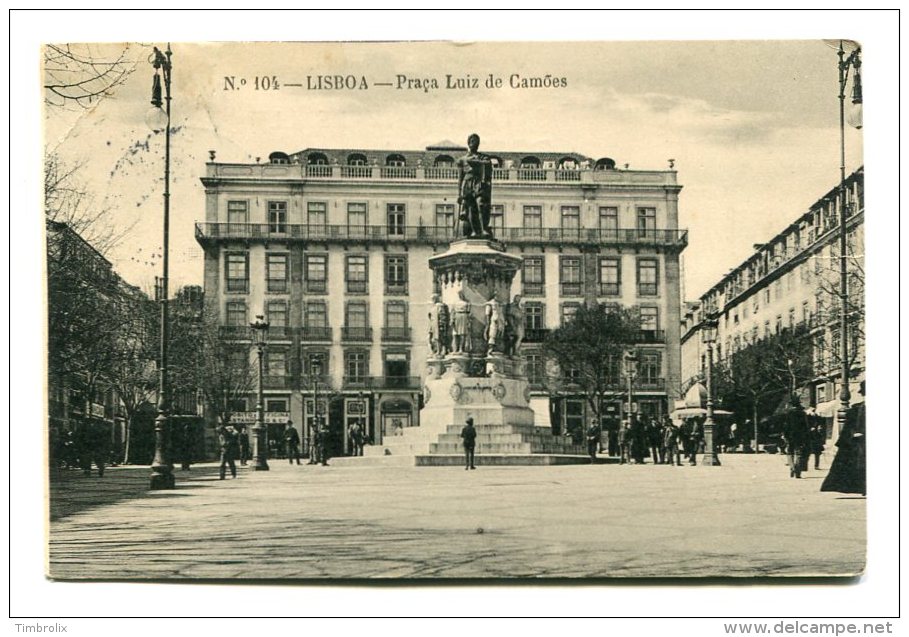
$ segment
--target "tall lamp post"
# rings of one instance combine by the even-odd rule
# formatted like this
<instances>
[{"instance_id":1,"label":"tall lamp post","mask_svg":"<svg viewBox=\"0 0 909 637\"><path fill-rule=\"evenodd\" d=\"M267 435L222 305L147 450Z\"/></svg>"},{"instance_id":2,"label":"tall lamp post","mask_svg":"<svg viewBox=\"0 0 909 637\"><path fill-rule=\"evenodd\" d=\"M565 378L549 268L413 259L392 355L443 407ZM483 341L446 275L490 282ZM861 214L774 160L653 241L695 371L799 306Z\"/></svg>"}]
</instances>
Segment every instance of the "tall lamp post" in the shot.
<instances>
[{"instance_id":1,"label":"tall lamp post","mask_svg":"<svg viewBox=\"0 0 909 637\"><path fill-rule=\"evenodd\" d=\"M160 307L160 334L158 366L159 383L158 392L157 416L155 420L155 455L151 466L150 489L172 489L175 485L173 470L168 457L167 441L168 425L168 379L167 375L169 327L168 304L169 237L169 206L171 111L171 51L169 43L164 53L155 47L149 61L154 69L151 107L146 116L146 122L154 132L165 131L165 155L163 209L163 273L158 290ZM162 75L164 88L164 100L162 103Z\"/></svg>"},{"instance_id":2,"label":"tall lamp post","mask_svg":"<svg viewBox=\"0 0 909 637\"><path fill-rule=\"evenodd\" d=\"M258 373L256 415L255 423L252 428L252 469L256 471L265 471L269 470L267 459L266 430L264 418L263 376L264 372L264 355L269 325L262 315L257 315L255 322L251 323L250 327L253 334L253 341L257 349L258 359Z\"/></svg>"},{"instance_id":3,"label":"tall lamp post","mask_svg":"<svg viewBox=\"0 0 909 637\"><path fill-rule=\"evenodd\" d=\"M633 381L637 371L638 358L634 350L627 350L624 355L625 372L627 383L627 397L628 421L629 425L633 424L632 420L634 416L633 411Z\"/></svg>"},{"instance_id":4,"label":"tall lamp post","mask_svg":"<svg viewBox=\"0 0 909 637\"><path fill-rule=\"evenodd\" d=\"M706 380L707 384L706 416L704 426L704 436L705 450L703 455L702 464L706 466L720 466L720 461L716 451L714 436L714 430L715 424L714 420L713 377L713 349L716 338L718 319L716 313L710 313L702 325L703 340L706 346L707 354Z\"/></svg>"},{"instance_id":5,"label":"tall lamp post","mask_svg":"<svg viewBox=\"0 0 909 637\"><path fill-rule=\"evenodd\" d=\"M845 122L858 129L863 127L863 103L860 70L861 66L860 54L862 49L856 42L841 39L826 41L828 45L836 49L838 56L840 150L839 223L840 277L840 344L841 372L840 408L837 412L838 428L841 432L845 428L851 396L849 389L849 377L848 310L847 306L848 298L847 223L849 214L846 195L845 158ZM847 117L845 107L846 88L850 69L854 70L852 98L852 104Z\"/></svg>"}]
</instances>

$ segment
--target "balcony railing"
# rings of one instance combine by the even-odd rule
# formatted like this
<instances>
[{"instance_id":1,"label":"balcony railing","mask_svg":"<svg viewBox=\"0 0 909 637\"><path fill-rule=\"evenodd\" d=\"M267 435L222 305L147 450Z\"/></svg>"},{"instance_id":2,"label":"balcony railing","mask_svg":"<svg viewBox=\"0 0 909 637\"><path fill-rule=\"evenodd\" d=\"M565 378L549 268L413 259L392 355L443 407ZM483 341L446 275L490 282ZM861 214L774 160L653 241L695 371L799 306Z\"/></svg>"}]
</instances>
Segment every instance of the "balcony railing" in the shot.
<instances>
[{"instance_id":1,"label":"balcony railing","mask_svg":"<svg viewBox=\"0 0 909 637\"><path fill-rule=\"evenodd\" d=\"M332 177L332 166L328 165L306 165L306 173L307 177Z\"/></svg>"},{"instance_id":2,"label":"balcony railing","mask_svg":"<svg viewBox=\"0 0 909 637\"><path fill-rule=\"evenodd\" d=\"M382 327L382 341L387 342L411 342L411 333L412 331L410 327Z\"/></svg>"},{"instance_id":3,"label":"balcony railing","mask_svg":"<svg viewBox=\"0 0 909 637\"><path fill-rule=\"evenodd\" d=\"M598 290L599 296L620 296L620 284L616 283L604 283L602 282L598 284Z\"/></svg>"},{"instance_id":4,"label":"balcony railing","mask_svg":"<svg viewBox=\"0 0 909 637\"><path fill-rule=\"evenodd\" d=\"M201 222L196 224L195 231L197 240L201 242L238 239L242 240L257 239L261 240L278 239L285 241L352 241L447 243L456 238L453 228L446 226L392 226L382 225L360 226L334 225L283 224L277 233L274 224L259 223ZM499 230L496 238L506 243L521 244L554 243L564 245L619 245L684 247L687 243L687 230L663 229L641 231L634 229L560 228L506 227Z\"/></svg>"},{"instance_id":5,"label":"balcony railing","mask_svg":"<svg viewBox=\"0 0 909 637\"><path fill-rule=\"evenodd\" d=\"M665 390L665 378L649 377L639 377L641 376L635 378L633 385L633 390Z\"/></svg>"},{"instance_id":6,"label":"balcony railing","mask_svg":"<svg viewBox=\"0 0 909 637\"><path fill-rule=\"evenodd\" d=\"M582 284L579 282L573 282L571 283L560 283L560 290L561 296L582 296Z\"/></svg>"},{"instance_id":7,"label":"balcony railing","mask_svg":"<svg viewBox=\"0 0 909 637\"><path fill-rule=\"evenodd\" d=\"M525 296L543 296L545 292L544 285L543 283L527 282L523 282L522 287L522 291Z\"/></svg>"},{"instance_id":8,"label":"balcony railing","mask_svg":"<svg viewBox=\"0 0 909 637\"><path fill-rule=\"evenodd\" d=\"M539 343L544 342L551 330L546 328L533 328L531 329L525 329L524 336L524 343Z\"/></svg>"},{"instance_id":9,"label":"balcony railing","mask_svg":"<svg viewBox=\"0 0 909 637\"><path fill-rule=\"evenodd\" d=\"M341 328L342 330L342 342L368 342L372 340L372 327L350 327L346 326Z\"/></svg>"},{"instance_id":10,"label":"balcony railing","mask_svg":"<svg viewBox=\"0 0 909 637\"><path fill-rule=\"evenodd\" d=\"M368 292L368 282L364 280L347 280L346 284L347 294L362 294Z\"/></svg>"},{"instance_id":11,"label":"balcony railing","mask_svg":"<svg viewBox=\"0 0 909 637\"><path fill-rule=\"evenodd\" d=\"M292 377L288 375L263 375L262 380L263 388L270 389L288 389L292 388Z\"/></svg>"},{"instance_id":12,"label":"balcony railing","mask_svg":"<svg viewBox=\"0 0 909 637\"><path fill-rule=\"evenodd\" d=\"M332 327L324 326L304 326L301 331L301 334L303 341L310 342L331 342L333 337L333 331Z\"/></svg>"},{"instance_id":13,"label":"balcony railing","mask_svg":"<svg viewBox=\"0 0 909 637\"><path fill-rule=\"evenodd\" d=\"M418 389L422 386L420 377L400 376L383 376L379 377L371 376L348 376L343 377L343 388L348 389L403 389L414 390Z\"/></svg>"},{"instance_id":14,"label":"balcony railing","mask_svg":"<svg viewBox=\"0 0 909 637\"><path fill-rule=\"evenodd\" d=\"M249 326L244 325L237 326L219 326L219 333L222 338L237 339L249 339L251 338Z\"/></svg>"},{"instance_id":15,"label":"balcony railing","mask_svg":"<svg viewBox=\"0 0 909 637\"><path fill-rule=\"evenodd\" d=\"M270 339L289 339L296 329L286 326L277 326L270 324L267 331L267 337Z\"/></svg>"},{"instance_id":16,"label":"balcony railing","mask_svg":"<svg viewBox=\"0 0 909 637\"><path fill-rule=\"evenodd\" d=\"M640 344L650 344L665 343L666 339L665 330L639 330L635 343Z\"/></svg>"}]
</instances>

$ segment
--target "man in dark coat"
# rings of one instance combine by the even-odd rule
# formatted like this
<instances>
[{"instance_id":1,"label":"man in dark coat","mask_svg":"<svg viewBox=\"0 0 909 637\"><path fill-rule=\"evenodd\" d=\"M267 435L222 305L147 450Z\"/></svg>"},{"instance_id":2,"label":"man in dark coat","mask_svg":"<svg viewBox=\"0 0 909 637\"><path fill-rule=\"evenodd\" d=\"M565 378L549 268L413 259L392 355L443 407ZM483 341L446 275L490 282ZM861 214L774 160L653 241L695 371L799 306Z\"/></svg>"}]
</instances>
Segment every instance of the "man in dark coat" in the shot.
<instances>
[{"instance_id":1,"label":"man in dark coat","mask_svg":"<svg viewBox=\"0 0 909 637\"><path fill-rule=\"evenodd\" d=\"M298 432L293 425L292 421L288 421L287 425L284 432L284 440L289 464L293 464L294 459L299 466L300 464L300 452L299 448L300 440Z\"/></svg>"},{"instance_id":2,"label":"man in dark coat","mask_svg":"<svg viewBox=\"0 0 909 637\"><path fill-rule=\"evenodd\" d=\"M671 419L667 416L664 420L664 424L662 430L662 450L664 462L672 465L681 466L681 457L679 447L679 432L677 427L673 424Z\"/></svg>"},{"instance_id":3,"label":"man in dark coat","mask_svg":"<svg viewBox=\"0 0 909 637\"><path fill-rule=\"evenodd\" d=\"M231 425L223 426L218 430L221 456L220 461L220 480L225 479L228 465L233 479L237 477L235 461L239 452L239 434L235 428Z\"/></svg>"},{"instance_id":4,"label":"man in dark coat","mask_svg":"<svg viewBox=\"0 0 909 637\"><path fill-rule=\"evenodd\" d=\"M814 461L813 466L814 470L819 470L820 457L824 450L824 445L826 438L826 426L822 419L815 416L808 416L809 424L809 444L808 457L814 455Z\"/></svg>"},{"instance_id":5,"label":"man in dark coat","mask_svg":"<svg viewBox=\"0 0 909 637\"><path fill-rule=\"evenodd\" d=\"M600 428L597 422L596 417L590 421L586 436L588 453L590 457L591 464L595 463L598 448L600 444Z\"/></svg>"},{"instance_id":6,"label":"man in dark coat","mask_svg":"<svg viewBox=\"0 0 909 637\"><path fill-rule=\"evenodd\" d=\"M866 495L866 451L865 428L865 403L863 402L851 407L848 413L846 425L840 434L836 443L837 450L829 472L822 485L821 491L828 491ZM865 385L864 380L860 386L859 393L865 396Z\"/></svg>"},{"instance_id":7,"label":"man in dark coat","mask_svg":"<svg viewBox=\"0 0 909 637\"><path fill-rule=\"evenodd\" d=\"M195 432L192 421L186 420L183 424L182 428L181 443L181 470L189 470L193 455Z\"/></svg>"},{"instance_id":8,"label":"man in dark coat","mask_svg":"<svg viewBox=\"0 0 909 637\"><path fill-rule=\"evenodd\" d=\"M465 457L465 470L475 469L475 444L477 432L474 426L474 421L472 417L466 418L466 424L462 429L460 436L462 438Z\"/></svg>"},{"instance_id":9,"label":"man in dark coat","mask_svg":"<svg viewBox=\"0 0 909 637\"><path fill-rule=\"evenodd\" d=\"M626 419L620 423L617 435L617 439L619 450L620 460L620 464L630 463L630 456L631 434L630 425Z\"/></svg>"},{"instance_id":10,"label":"man in dark coat","mask_svg":"<svg viewBox=\"0 0 909 637\"><path fill-rule=\"evenodd\" d=\"M249 439L248 430L245 425L241 425L238 435L239 460L241 465L246 465L249 457Z\"/></svg>"},{"instance_id":11,"label":"man in dark coat","mask_svg":"<svg viewBox=\"0 0 909 637\"><path fill-rule=\"evenodd\" d=\"M806 456L810 440L810 434L806 415L797 396L792 396L791 404L786 416L783 433L785 440L789 459L790 477L801 478L801 474L805 466Z\"/></svg>"},{"instance_id":12,"label":"man in dark coat","mask_svg":"<svg viewBox=\"0 0 909 637\"><path fill-rule=\"evenodd\" d=\"M662 430L656 418L650 418L647 429L647 438L651 456L653 460L654 464L663 464L662 447Z\"/></svg>"},{"instance_id":13,"label":"man in dark coat","mask_svg":"<svg viewBox=\"0 0 909 637\"><path fill-rule=\"evenodd\" d=\"M109 451L109 432L105 423L90 420L82 425L81 434L81 455L82 467L84 475L90 475L92 461L97 465L99 478L104 476L105 464Z\"/></svg>"}]
</instances>

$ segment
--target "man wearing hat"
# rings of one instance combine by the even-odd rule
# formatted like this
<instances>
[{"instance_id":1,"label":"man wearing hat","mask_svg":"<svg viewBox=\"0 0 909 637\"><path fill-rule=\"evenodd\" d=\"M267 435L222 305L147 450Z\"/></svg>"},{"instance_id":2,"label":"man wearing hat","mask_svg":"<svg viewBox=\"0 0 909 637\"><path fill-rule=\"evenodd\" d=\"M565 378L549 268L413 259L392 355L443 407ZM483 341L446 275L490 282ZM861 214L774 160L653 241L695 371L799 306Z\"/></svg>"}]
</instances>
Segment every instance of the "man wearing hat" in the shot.
<instances>
[{"instance_id":1,"label":"man wearing hat","mask_svg":"<svg viewBox=\"0 0 909 637\"><path fill-rule=\"evenodd\" d=\"M476 434L476 430L474 427L474 421L472 417L466 418L466 425L463 427L460 435L463 441L465 457L465 470L475 469L474 458Z\"/></svg>"}]
</instances>

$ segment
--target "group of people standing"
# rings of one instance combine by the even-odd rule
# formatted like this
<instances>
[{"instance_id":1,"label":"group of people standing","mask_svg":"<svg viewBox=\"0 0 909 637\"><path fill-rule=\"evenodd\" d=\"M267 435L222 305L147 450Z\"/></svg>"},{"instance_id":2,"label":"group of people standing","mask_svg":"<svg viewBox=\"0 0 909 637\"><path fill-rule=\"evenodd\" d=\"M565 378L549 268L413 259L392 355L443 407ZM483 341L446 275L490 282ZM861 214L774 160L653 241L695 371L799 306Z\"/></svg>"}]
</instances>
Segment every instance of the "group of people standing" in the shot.
<instances>
[{"instance_id":1,"label":"group of people standing","mask_svg":"<svg viewBox=\"0 0 909 637\"><path fill-rule=\"evenodd\" d=\"M703 440L703 420L698 418L685 419L679 427L666 415L661 421L655 418L644 420L634 417L623 420L616 433L615 450L620 459L620 464L644 464L649 456L653 464L681 465L683 454L689 465L697 465L696 455L701 452ZM598 452L602 450L601 428L595 418L591 422L586 434L587 450L593 464Z\"/></svg>"},{"instance_id":2,"label":"group of people standing","mask_svg":"<svg viewBox=\"0 0 909 637\"><path fill-rule=\"evenodd\" d=\"M246 465L250 457L249 452L249 435L245 424L238 429L231 424L222 425L218 429L220 453L220 479L225 479L228 469L233 479L237 477L236 461L239 460L241 465ZM321 464L327 467L329 456L327 447L329 435L328 429L324 425L314 429L309 447L310 455L308 464ZM300 436L289 420L283 432L283 442L289 464L301 465Z\"/></svg>"}]
</instances>

